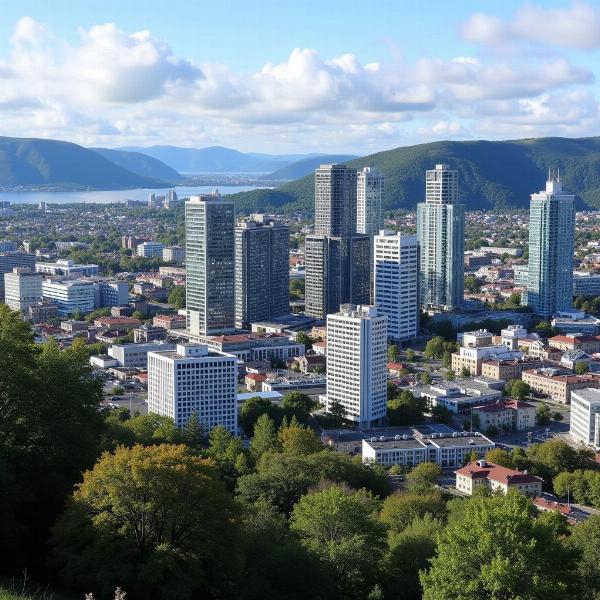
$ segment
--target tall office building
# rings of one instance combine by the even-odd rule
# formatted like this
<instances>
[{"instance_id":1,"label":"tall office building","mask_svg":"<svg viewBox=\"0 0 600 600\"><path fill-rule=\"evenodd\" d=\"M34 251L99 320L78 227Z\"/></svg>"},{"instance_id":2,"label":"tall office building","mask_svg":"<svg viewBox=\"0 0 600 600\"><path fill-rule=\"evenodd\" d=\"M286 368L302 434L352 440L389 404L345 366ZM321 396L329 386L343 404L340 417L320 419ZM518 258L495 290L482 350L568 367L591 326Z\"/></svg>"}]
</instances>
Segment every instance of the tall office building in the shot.
<instances>
[{"instance_id":1,"label":"tall office building","mask_svg":"<svg viewBox=\"0 0 600 600\"><path fill-rule=\"evenodd\" d=\"M370 298L370 236L356 233L356 208L357 176L356 171L349 169L344 165L322 165L315 172L315 233L305 238L305 292L306 314L322 320L328 314L337 312L342 303L367 304Z\"/></svg>"},{"instance_id":2,"label":"tall office building","mask_svg":"<svg viewBox=\"0 0 600 600\"><path fill-rule=\"evenodd\" d=\"M384 185L384 176L379 170L373 167L366 167L357 172L357 222L356 229L357 233L365 234L374 236L382 229L383 225L382 200Z\"/></svg>"},{"instance_id":3,"label":"tall office building","mask_svg":"<svg viewBox=\"0 0 600 600\"><path fill-rule=\"evenodd\" d=\"M573 265L575 218L575 208L574 195L563 193L560 177L549 176L545 190L531 194L529 226L529 254L527 291L524 295L525 302L538 315L548 317L559 311L571 309L573 296Z\"/></svg>"},{"instance_id":4,"label":"tall office building","mask_svg":"<svg viewBox=\"0 0 600 600\"><path fill-rule=\"evenodd\" d=\"M178 427L184 426L192 414L196 412L206 432L218 425L223 426L233 434L237 435L237 358L233 355L210 350L206 345L188 344L178 344L175 350L148 352L147 356L148 374L148 412L172 418Z\"/></svg>"},{"instance_id":5,"label":"tall office building","mask_svg":"<svg viewBox=\"0 0 600 600\"><path fill-rule=\"evenodd\" d=\"M326 402L327 410L331 410L332 404L339 403L345 408L346 418L359 424L360 427L368 427L375 421L385 416L387 399L387 317L379 314L376 307L368 306L342 305L339 313L327 315L327 387Z\"/></svg>"},{"instance_id":6,"label":"tall office building","mask_svg":"<svg viewBox=\"0 0 600 600\"><path fill-rule=\"evenodd\" d=\"M435 169L426 171L426 200L417 206L417 235L420 246L420 304L423 309L450 310L461 305L464 298L464 205L458 203L458 172L443 164L436 164Z\"/></svg>"},{"instance_id":7,"label":"tall office building","mask_svg":"<svg viewBox=\"0 0 600 600\"><path fill-rule=\"evenodd\" d=\"M253 215L251 220L239 222L236 228L235 249L235 312L236 328L248 328L252 322L265 320L289 313L289 227L281 223L267 218L262 215Z\"/></svg>"},{"instance_id":8,"label":"tall office building","mask_svg":"<svg viewBox=\"0 0 600 600\"><path fill-rule=\"evenodd\" d=\"M4 274L5 292L5 303L13 310L21 312L26 312L29 307L38 303L42 300L42 286L43 274L34 272L30 267L14 267L12 272Z\"/></svg>"},{"instance_id":9,"label":"tall office building","mask_svg":"<svg viewBox=\"0 0 600 600\"><path fill-rule=\"evenodd\" d=\"M419 320L419 297L418 293L419 277L419 244L415 235L405 235L382 230L374 239L374 290L375 304L379 314L387 315L387 334L389 339L400 342L415 338L418 334Z\"/></svg>"},{"instance_id":10,"label":"tall office building","mask_svg":"<svg viewBox=\"0 0 600 600\"><path fill-rule=\"evenodd\" d=\"M16 267L26 267L35 270L36 255L23 252L13 252L11 251L0 254L0 302L4 302L5 298L4 293L4 274L9 273Z\"/></svg>"},{"instance_id":11,"label":"tall office building","mask_svg":"<svg viewBox=\"0 0 600 600\"><path fill-rule=\"evenodd\" d=\"M232 333L235 329L235 225L234 202L223 199L216 190L212 195L191 197L185 206L186 236L186 304L188 311L188 328L193 335L211 335L221 333Z\"/></svg>"}]
</instances>

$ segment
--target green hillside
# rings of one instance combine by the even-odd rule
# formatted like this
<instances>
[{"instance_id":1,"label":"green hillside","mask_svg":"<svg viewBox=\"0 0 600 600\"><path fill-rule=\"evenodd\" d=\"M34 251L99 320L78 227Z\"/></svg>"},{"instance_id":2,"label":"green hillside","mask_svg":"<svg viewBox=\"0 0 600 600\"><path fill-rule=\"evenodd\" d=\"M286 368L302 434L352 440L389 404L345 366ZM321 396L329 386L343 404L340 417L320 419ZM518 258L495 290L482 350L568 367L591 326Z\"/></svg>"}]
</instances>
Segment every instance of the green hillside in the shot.
<instances>
[{"instance_id":1,"label":"green hillside","mask_svg":"<svg viewBox=\"0 0 600 600\"><path fill-rule=\"evenodd\" d=\"M96 152L68 142L53 140L30 138L18 138L0 137L0 186L8 187L31 186L47 186L84 189L113 189L143 187L166 187L165 183L156 178L140 176L113 163Z\"/></svg>"},{"instance_id":2,"label":"green hillside","mask_svg":"<svg viewBox=\"0 0 600 600\"><path fill-rule=\"evenodd\" d=\"M544 138L497 142L487 141L445 141L400 148L375 154L345 163L353 167L376 166L386 175L384 205L386 209L404 208L411 209L424 198L424 173L438 163L446 163L459 170L460 197L470 210L478 209L528 206L530 194L543 188L549 168L560 168L565 189L578 195L578 207L600 207L600 138ZM313 212L313 174L280 186L275 190L256 190L231 196L239 203L239 210L267 211L275 208L289 212Z\"/></svg>"},{"instance_id":3,"label":"green hillside","mask_svg":"<svg viewBox=\"0 0 600 600\"><path fill-rule=\"evenodd\" d=\"M171 182L179 182L185 179L182 175L161 161L157 159L138 152L100 148L89 148L100 154L105 158L117 165L131 172L141 176Z\"/></svg>"}]
</instances>

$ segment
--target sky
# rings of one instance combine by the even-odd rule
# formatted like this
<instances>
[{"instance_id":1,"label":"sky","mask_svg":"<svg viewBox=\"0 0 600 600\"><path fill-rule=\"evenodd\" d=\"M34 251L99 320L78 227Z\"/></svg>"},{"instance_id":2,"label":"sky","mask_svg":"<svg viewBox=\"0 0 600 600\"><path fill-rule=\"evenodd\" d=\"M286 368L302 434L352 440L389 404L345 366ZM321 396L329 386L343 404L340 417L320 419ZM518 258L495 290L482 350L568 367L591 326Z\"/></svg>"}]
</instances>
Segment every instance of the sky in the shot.
<instances>
[{"instance_id":1,"label":"sky","mask_svg":"<svg viewBox=\"0 0 600 600\"><path fill-rule=\"evenodd\" d=\"M51 0L0 0L0 135L62 139L88 146L118 147L163 144L196 147L219 145L246 151L274 153L332 152L364 155L391 148L439 140L506 139L546 136L600 136L600 0L555 1L379 0L278 0L167 0Z\"/></svg>"}]
</instances>

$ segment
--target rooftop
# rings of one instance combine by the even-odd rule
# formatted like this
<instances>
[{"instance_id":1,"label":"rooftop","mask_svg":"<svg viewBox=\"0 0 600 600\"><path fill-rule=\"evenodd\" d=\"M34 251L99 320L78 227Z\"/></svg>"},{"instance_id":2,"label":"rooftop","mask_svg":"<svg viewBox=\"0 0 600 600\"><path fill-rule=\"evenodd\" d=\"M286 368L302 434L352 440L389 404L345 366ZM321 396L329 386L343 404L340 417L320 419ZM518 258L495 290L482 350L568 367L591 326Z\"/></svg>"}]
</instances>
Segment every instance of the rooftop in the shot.
<instances>
[{"instance_id":1,"label":"rooftop","mask_svg":"<svg viewBox=\"0 0 600 600\"><path fill-rule=\"evenodd\" d=\"M503 484L512 485L542 482L541 478L530 474L525 471L521 472L488 462L483 459L478 461L474 461L456 471L456 474L462 475L474 479L489 479Z\"/></svg>"}]
</instances>

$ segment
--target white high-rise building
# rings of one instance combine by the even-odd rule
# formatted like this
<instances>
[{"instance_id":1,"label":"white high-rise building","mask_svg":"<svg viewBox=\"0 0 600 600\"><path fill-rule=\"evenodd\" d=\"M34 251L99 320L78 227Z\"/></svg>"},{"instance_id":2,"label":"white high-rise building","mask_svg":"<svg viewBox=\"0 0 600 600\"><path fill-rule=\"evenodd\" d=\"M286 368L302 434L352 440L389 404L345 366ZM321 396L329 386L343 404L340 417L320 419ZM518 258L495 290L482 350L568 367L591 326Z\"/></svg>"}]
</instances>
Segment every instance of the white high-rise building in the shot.
<instances>
[{"instance_id":1,"label":"white high-rise building","mask_svg":"<svg viewBox=\"0 0 600 600\"><path fill-rule=\"evenodd\" d=\"M371 235L376 235L383 226L382 205L382 200L384 185L384 176L379 170L373 167L366 167L357 171L357 194L356 198L357 206L357 216L356 229L357 233Z\"/></svg>"},{"instance_id":2,"label":"white high-rise building","mask_svg":"<svg viewBox=\"0 0 600 600\"><path fill-rule=\"evenodd\" d=\"M420 245L420 305L425 310L450 310L462 305L464 298L464 205L458 203L458 172L443 164L437 164L435 168L426 171L426 201L417 205L417 235Z\"/></svg>"},{"instance_id":3,"label":"white high-rise building","mask_svg":"<svg viewBox=\"0 0 600 600\"><path fill-rule=\"evenodd\" d=\"M544 190L531 195L529 225L529 253L527 291L523 296L526 305L532 307L534 313L546 317L572 308L573 292L573 265L575 222L575 196L563 192L560 177L549 176Z\"/></svg>"},{"instance_id":4,"label":"white high-rise building","mask_svg":"<svg viewBox=\"0 0 600 600\"><path fill-rule=\"evenodd\" d=\"M234 201L224 199L216 190L214 194L202 196L192 196L185 206L186 248L186 306L188 310L188 328L193 335L213 335L223 333L233 333L235 329L235 220Z\"/></svg>"},{"instance_id":5,"label":"white high-rise building","mask_svg":"<svg viewBox=\"0 0 600 600\"><path fill-rule=\"evenodd\" d=\"M340 308L340 313L327 315L327 387L326 402L327 410L331 409L332 404L339 403L345 408L346 418L357 423L362 427L368 427L373 422L385 416L387 397L387 317L378 313L377 308L372 306L343 304Z\"/></svg>"},{"instance_id":6,"label":"white high-rise building","mask_svg":"<svg viewBox=\"0 0 600 600\"><path fill-rule=\"evenodd\" d=\"M11 272L4 274L5 298L5 302L12 310L24 312L31 306L36 304L42 300L42 286L43 274L34 272L29 267L15 267Z\"/></svg>"},{"instance_id":7,"label":"white high-rise building","mask_svg":"<svg viewBox=\"0 0 600 600\"><path fill-rule=\"evenodd\" d=\"M220 424L232 433L237 435L237 358L232 355L211 350L204 344L179 344L174 351L159 352L149 352L147 356L148 372L148 411L172 418L177 426L183 427L193 413L197 414L206 432Z\"/></svg>"},{"instance_id":8,"label":"white high-rise building","mask_svg":"<svg viewBox=\"0 0 600 600\"><path fill-rule=\"evenodd\" d=\"M374 290L375 304L379 314L387 316L387 334L389 339L400 342L414 338L418 335L419 319L419 299L418 295L419 275L419 244L415 235L403 235L382 229L374 239Z\"/></svg>"},{"instance_id":9,"label":"white high-rise building","mask_svg":"<svg viewBox=\"0 0 600 600\"><path fill-rule=\"evenodd\" d=\"M588 388L572 391L571 394L570 435L579 441L587 445L600 446L600 389Z\"/></svg>"}]
</instances>

